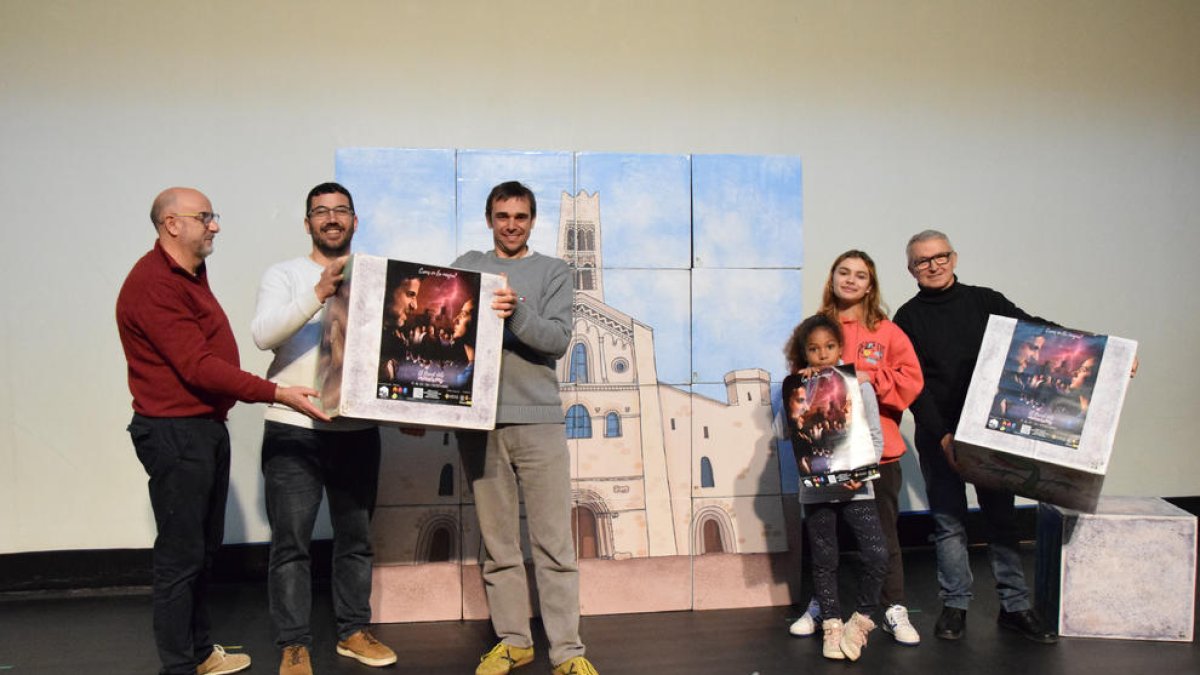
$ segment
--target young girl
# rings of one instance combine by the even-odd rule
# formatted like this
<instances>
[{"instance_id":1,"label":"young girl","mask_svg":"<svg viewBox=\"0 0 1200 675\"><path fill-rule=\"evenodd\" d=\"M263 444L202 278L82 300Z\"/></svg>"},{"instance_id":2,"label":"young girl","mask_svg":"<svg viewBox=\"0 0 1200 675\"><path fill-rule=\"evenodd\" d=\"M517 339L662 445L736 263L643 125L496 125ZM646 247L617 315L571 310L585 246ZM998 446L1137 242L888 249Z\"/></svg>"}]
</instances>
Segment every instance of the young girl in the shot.
<instances>
[{"instance_id":1,"label":"young girl","mask_svg":"<svg viewBox=\"0 0 1200 675\"><path fill-rule=\"evenodd\" d=\"M903 566L897 530L899 492L903 482L900 460L907 448L898 428L902 414L921 392L924 382L918 359L908 337L888 317L882 302L875 264L866 252L851 249L837 257L831 267L825 286L820 311L841 326L846 346L846 362L854 365L860 381L871 383L877 398L884 441L883 457L879 466L880 476L874 483L876 504L889 555L888 571L880 596L881 604L886 608L881 626L901 644L915 646L920 642L919 634L910 622L904 602L904 583ZM793 624L791 632L797 635L811 635L820 616L815 601L802 617Z\"/></svg>"},{"instance_id":2,"label":"young girl","mask_svg":"<svg viewBox=\"0 0 1200 675\"><path fill-rule=\"evenodd\" d=\"M819 607L824 635L823 654L826 658L857 660L875 624L870 617L878 607L880 589L887 570L888 556L875 505L871 481L813 487L801 486L799 496L805 512L804 518L811 550L815 599ZM826 315L818 314L806 319L796 327L785 349L790 371L809 375L822 367L838 365L842 355L843 336L840 326ZM856 610L844 624L840 617L837 576L839 553L837 530L839 518L847 524L856 537L863 567L856 598ZM878 459L884 449L875 394L869 382L861 382L863 406Z\"/></svg>"}]
</instances>

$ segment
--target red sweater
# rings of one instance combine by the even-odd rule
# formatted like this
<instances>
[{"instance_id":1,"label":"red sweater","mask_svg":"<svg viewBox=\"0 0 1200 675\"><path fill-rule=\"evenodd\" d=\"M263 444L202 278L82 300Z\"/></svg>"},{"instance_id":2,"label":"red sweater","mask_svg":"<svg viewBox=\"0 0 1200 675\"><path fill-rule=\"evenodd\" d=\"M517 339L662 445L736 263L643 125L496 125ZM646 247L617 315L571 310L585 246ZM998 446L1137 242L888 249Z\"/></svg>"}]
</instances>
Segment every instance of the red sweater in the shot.
<instances>
[{"instance_id":1,"label":"red sweater","mask_svg":"<svg viewBox=\"0 0 1200 675\"><path fill-rule=\"evenodd\" d=\"M884 436L883 463L896 461L904 454L906 447L899 430L899 423L904 412L923 390L924 379L914 348L905 333L889 320L883 319L873 332L856 320L842 318L841 322L845 346L842 361L854 364L856 371L868 373L879 403L881 428Z\"/></svg>"},{"instance_id":2,"label":"red sweater","mask_svg":"<svg viewBox=\"0 0 1200 675\"><path fill-rule=\"evenodd\" d=\"M269 402L274 400L276 384L240 370L238 349L228 319L210 289L203 263L194 276L175 262L157 241L154 247L135 264L121 288L116 307L118 330L128 365L128 382L135 412L150 417L205 417L223 420L236 401Z\"/></svg>"}]
</instances>

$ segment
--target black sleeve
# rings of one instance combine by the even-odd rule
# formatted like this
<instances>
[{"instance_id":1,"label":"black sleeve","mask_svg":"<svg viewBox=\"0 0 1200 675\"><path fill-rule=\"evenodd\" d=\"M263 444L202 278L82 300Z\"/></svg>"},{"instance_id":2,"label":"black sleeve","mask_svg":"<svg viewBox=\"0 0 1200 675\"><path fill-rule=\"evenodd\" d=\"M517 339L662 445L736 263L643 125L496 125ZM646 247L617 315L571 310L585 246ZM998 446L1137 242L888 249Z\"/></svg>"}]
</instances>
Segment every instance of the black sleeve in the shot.
<instances>
[{"instance_id":1,"label":"black sleeve","mask_svg":"<svg viewBox=\"0 0 1200 675\"><path fill-rule=\"evenodd\" d=\"M1061 328L1059 324L1044 318L1032 315L1021 309L999 292L989 288L979 287L984 294L985 303L988 313L1020 320L1034 322Z\"/></svg>"},{"instance_id":2,"label":"black sleeve","mask_svg":"<svg viewBox=\"0 0 1200 675\"><path fill-rule=\"evenodd\" d=\"M918 425L924 429L937 433L939 440L944 434L954 431L945 428L945 424L933 396L928 381L922 391L908 408ZM908 337L913 347L923 371L927 368L927 360L922 350L923 341L916 335L917 331L903 307L894 316L893 321Z\"/></svg>"}]
</instances>

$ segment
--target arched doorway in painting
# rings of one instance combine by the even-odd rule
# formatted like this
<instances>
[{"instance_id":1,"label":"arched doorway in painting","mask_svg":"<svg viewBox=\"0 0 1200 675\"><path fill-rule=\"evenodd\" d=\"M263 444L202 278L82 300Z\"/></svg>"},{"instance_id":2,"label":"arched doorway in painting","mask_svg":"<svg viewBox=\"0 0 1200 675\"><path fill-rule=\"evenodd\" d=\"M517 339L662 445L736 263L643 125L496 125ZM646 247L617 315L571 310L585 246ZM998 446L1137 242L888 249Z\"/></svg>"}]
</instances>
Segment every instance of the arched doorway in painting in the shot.
<instances>
[{"instance_id":1,"label":"arched doorway in painting","mask_svg":"<svg viewBox=\"0 0 1200 675\"><path fill-rule=\"evenodd\" d=\"M738 553L734 542L734 533L732 521L728 513L721 506L709 505L698 510L693 516L692 533L692 555L702 555L716 553Z\"/></svg>"},{"instance_id":2,"label":"arched doorway in painting","mask_svg":"<svg viewBox=\"0 0 1200 675\"><path fill-rule=\"evenodd\" d=\"M702 554L715 553L720 553L724 552L724 548L721 539L719 523L714 519L704 521L702 528L703 547Z\"/></svg>"},{"instance_id":3,"label":"arched doorway in painting","mask_svg":"<svg viewBox=\"0 0 1200 675\"><path fill-rule=\"evenodd\" d=\"M458 546L459 530L458 522L454 517L444 514L437 514L422 524L417 543L415 559L420 562L447 562L456 561L459 556Z\"/></svg>"},{"instance_id":4,"label":"arched doorway in painting","mask_svg":"<svg viewBox=\"0 0 1200 675\"><path fill-rule=\"evenodd\" d=\"M578 559L593 559L599 557L599 552L597 526L595 513L585 506L575 506L572 510L572 533Z\"/></svg>"},{"instance_id":5,"label":"arched doorway in painting","mask_svg":"<svg viewBox=\"0 0 1200 675\"><path fill-rule=\"evenodd\" d=\"M448 528L444 527L439 527L433 533L429 541L428 558L427 562L450 562L453 551L452 534Z\"/></svg>"},{"instance_id":6,"label":"arched doorway in painting","mask_svg":"<svg viewBox=\"0 0 1200 675\"><path fill-rule=\"evenodd\" d=\"M576 547L577 557L581 559L611 559L614 555L614 541L612 527L613 515L603 497L591 490L573 490L573 506L571 514L572 532Z\"/></svg>"}]
</instances>

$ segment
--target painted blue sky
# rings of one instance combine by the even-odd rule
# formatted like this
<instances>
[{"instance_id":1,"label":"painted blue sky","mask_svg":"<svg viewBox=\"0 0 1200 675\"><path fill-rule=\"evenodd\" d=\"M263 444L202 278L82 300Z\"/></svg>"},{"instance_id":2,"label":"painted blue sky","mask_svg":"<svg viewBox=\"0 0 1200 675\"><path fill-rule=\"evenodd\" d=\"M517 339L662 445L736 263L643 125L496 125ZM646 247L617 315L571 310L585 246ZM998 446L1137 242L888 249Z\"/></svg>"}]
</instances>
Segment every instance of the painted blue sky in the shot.
<instances>
[{"instance_id":1,"label":"painted blue sky","mask_svg":"<svg viewBox=\"0 0 1200 675\"><path fill-rule=\"evenodd\" d=\"M603 271L604 279L605 303L653 328L655 343L655 359L659 382L681 385L690 383L691 361L691 299L691 273L686 270L616 269L607 268Z\"/></svg>"},{"instance_id":2,"label":"painted blue sky","mask_svg":"<svg viewBox=\"0 0 1200 675\"><path fill-rule=\"evenodd\" d=\"M335 176L354 196L359 225L353 244L353 251L397 259L445 265L454 259L456 214L454 169L456 156L453 150L416 150L389 148L351 148L337 150L335 161Z\"/></svg>"},{"instance_id":3,"label":"painted blue sky","mask_svg":"<svg viewBox=\"0 0 1200 675\"><path fill-rule=\"evenodd\" d=\"M787 157L705 156L463 150L343 149L337 152L337 177L354 193L361 222L356 251L435 264L448 264L460 251L492 248L483 215L484 199L493 185L512 178L527 183L539 197L539 216L531 241L534 250L556 255L561 194L599 191L606 303L654 329L659 380L675 384L722 382L725 374L734 369L763 368L778 382L783 375L782 345L801 315L799 160ZM699 252L702 240L723 242L713 254L696 253L708 262L690 270L692 201L697 208L696 247ZM744 269L716 269L737 261ZM708 214L707 226L698 221L701 212Z\"/></svg>"},{"instance_id":4,"label":"painted blue sky","mask_svg":"<svg viewBox=\"0 0 1200 675\"><path fill-rule=\"evenodd\" d=\"M698 268L744 268L801 267L803 258L802 241L802 196L800 158L781 156L696 155L692 159L694 266Z\"/></svg>"},{"instance_id":5,"label":"painted blue sky","mask_svg":"<svg viewBox=\"0 0 1200 675\"><path fill-rule=\"evenodd\" d=\"M557 255L557 241L561 195L563 191L574 194L574 169L572 152L531 152L476 150L463 150L458 153L458 186L459 252L474 250L492 250L493 240L485 220L485 202L490 190L497 184L511 180L521 181L533 191L537 200L538 211L535 226L530 238L530 245L533 250L551 256Z\"/></svg>"},{"instance_id":6,"label":"painted blue sky","mask_svg":"<svg viewBox=\"0 0 1200 675\"><path fill-rule=\"evenodd\" d=\"M722 382L726 373L736 369L759 368L767 370L773 381L782 381L784 373L783 347L802 315L801 272L797 269L693 269L692 274L692 364L694 382Z\"/></svg>"},{"instance_id":7,"label":"painted blue sky","mask_svg":"<svg viewBox=\"0 0 1200 675\"><path fill-rule=\"evenodd\" d=\"M602 226L603 265L607 267L689 269L691 254L691 159L686 155L580 153L577 157L577 189L599 194Z\"/></svg>"}]
</instances>

